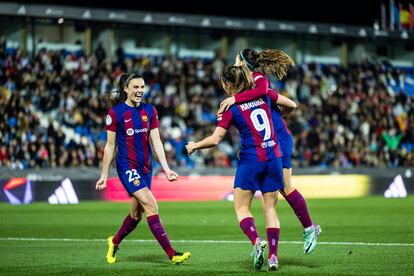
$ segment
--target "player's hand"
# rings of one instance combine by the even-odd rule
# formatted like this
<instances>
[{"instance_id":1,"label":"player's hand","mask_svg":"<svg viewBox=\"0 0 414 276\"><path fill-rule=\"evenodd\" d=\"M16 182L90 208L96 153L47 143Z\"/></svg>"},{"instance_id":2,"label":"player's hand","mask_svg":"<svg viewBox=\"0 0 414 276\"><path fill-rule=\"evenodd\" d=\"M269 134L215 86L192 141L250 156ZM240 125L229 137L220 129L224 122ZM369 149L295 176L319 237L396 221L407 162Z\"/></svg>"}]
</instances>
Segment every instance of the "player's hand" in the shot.
<instances>
[{"instance_id":1,"label":"player's hand","mask_svg":"<svg viewBox=\"0 0 414 276\"><path fill-rule=\"evenodd\" d=\"M185 147L186 149L188 154L192 154L195 150L195 142L188 142L188 143Z\"/></svg>"},{"instance_id":2,"label":"player's hand","mask_svg":"<svg viewBox=\"0 0 414 276\"><path fill-rule=\"evenodd\" d=\"M174 171L170 170L165 172L166 176L169 181L176 181L179 177L179 175Z\"/></svg>"},{"instance_id":3,"label":"player's hand","mask_svg":"<svg viewBox=\"0 0 414 276\"><path fill-rule=\"evenodd\" d=\"M220 115L226 111L233 105L235 104L235 97L233 96L227 98L220 103L220 106L218 110L217 115Z\"/></svg>"},{"instance_id":4,"label":"player's hand","mask_svg":"<svg viewBox=\"0 0 414 276\"><path fill-rule=\"evenodd\" d=\"M107 178L103 177L101 177L96 183L96 190L102 190L106 188L107 184Z\"/></svg>"}]
</instances>

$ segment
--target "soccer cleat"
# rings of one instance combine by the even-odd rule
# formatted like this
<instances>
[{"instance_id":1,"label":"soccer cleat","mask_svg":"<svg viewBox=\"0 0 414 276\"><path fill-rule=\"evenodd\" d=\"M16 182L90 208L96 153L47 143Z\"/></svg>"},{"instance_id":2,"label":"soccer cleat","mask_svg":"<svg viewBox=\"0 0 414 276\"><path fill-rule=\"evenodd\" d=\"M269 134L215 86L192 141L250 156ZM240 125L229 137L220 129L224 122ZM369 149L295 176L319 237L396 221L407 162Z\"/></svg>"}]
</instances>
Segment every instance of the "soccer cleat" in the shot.
<instances>
[{"instance_id":1,"label":"soccer cleat","mask_svg":"<svg viewBox=\"0 0 414 276\"><path fill-rule=\"evenodd\" d=\"M268 271L274 271L278 270L279 267L277 258L273 253L269 259L268 257Z\"/></svg>"},{"instance_id":2,"label":"soccer cleat","mask_svg":"<svg viewBox=\"0 0 414 276\"><path fill-rule=\"evenodd\" d=\"M264 256L263 258L264 252L265 247L266 249L267 243L267 242L259 238L258 237L254 246L254 252L253 250L254 260L254 268L257 270L261 270L262 267L264 262Z\"/></svg>"},{"instance_id":3,"label":"soccer cleat","mask_svg":"<svg viewBox=\"0 0 414 276\"><path fill-rule=\"evenodd\" d=\"M317 242L317 238L318 236L322 231L320 226L316 224L313 224L308 230L304 230L303 237L304 235L304 254L309 254L313 251L316 246Z\"/></svg>"},{"instance_id":4,"label":"soccer cleat","mask_svg":"<svg viewBox=\"0 0 414 276\"><path fill-rule=\"evenodd\" d=\"M191 256L191 253L189 252L179 253L181 252L175 252L171 260L171 264L181 264L188 260Z\"/></svg>"},{"instance_id":5,"label":"soccer cleat","mask_svg":"<svg viewBox=\"0 0 414 276\"><path fill-rule=\"evenodd\" d=\"M107 238L108 244L108 249L106 257L109 264L114 264L116 261L116 252L117 252L119 248L117 245L113 244L113 240L114 236L111 236Z\"/></svg>"}]
</instances>

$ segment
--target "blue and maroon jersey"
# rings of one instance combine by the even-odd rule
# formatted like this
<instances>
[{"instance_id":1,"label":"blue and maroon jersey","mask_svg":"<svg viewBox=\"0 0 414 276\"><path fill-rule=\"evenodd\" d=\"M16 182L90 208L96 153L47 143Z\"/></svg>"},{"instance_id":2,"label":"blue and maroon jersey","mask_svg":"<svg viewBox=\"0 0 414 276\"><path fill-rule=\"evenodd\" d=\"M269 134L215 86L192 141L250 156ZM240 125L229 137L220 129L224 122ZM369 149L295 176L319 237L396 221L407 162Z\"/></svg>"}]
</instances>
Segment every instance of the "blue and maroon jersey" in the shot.
<instances>
[{"instance_id":1,"label":"blue and maroon jersey","mask_svg":"<svg viewBox=\"0 0 414 276\"><path fill-rule=\"evenodd\" d=\"M152 172L152 152L150 147L149 136L151 130L159 127L159 122L157 112L153 105L142 103L137 107L130 107L124 102L115 106L110 109L106 118L106 130L116 132L116 139L118 150L116 157L116 165L120 168L134 169L141 173L148 173Z\"/></svg>"},{"instance_id":2,"label":"blue and maroon jersey","mask_svg":"<svg viewBox=\"0 0 414 276\"><path fill-rule=\"evenodd\" d=\"M284 119L282 118L280 109L279 108L277 105L272 103L271 111L272 113L272 118L275 128L276 133L279 138L285 137L291 135L291 133Z\"/></svg>"},{"instance_id":3,"label":"blue and maroon jersey","mask_svg":"<svg viewBox=\"0 0 414 276\"><path fill-rule=\"evenodd\" d=\"M218 118L217 126L227 129L233 124L239 131L241 139L240 163L249 162L262 162L282 156L280 150L274 130L273 123L271 119L270 100L268 96L264 96L264 97L248 102L241 104L235 104Z\"/></svg>"},{"instance_id":4,"label":"blue and maroon jersey","mask_svg":"<svg viewBox=\"0 0 414 276\"><path fill-rule=\"evenodd\" d=\"M272 109L272 118L276 133L279 138L284 137L287 135L291 135L291 133L287 126L286 122L284 120L281 116L280 110L275 103L275 98L271 95L277 92L271 89L270 90L270 86L269 82L264 74L259 72L254 72L252 73L255 83L256 87L254 89L237 94L235 96L236 103L241 103L257 99L267 94L268 94L272 102L271 111Z\"/></svg>"}]
</instances>

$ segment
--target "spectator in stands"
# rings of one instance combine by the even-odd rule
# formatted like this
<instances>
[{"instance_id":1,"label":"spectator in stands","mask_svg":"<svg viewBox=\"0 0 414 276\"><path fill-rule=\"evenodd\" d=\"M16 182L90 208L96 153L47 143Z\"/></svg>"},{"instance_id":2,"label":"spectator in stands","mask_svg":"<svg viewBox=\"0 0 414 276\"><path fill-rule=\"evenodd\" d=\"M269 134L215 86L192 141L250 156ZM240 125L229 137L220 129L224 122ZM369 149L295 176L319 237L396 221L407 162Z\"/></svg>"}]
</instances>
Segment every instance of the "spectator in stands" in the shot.
<instances>
[{"instance_id":1,"label":"spectator in stands","mask_svg":"<svg viewBox=\"0 0 414 276\"><path fill-rule=\"evenodd\" d=\"M0 121L0 143L6 146L7 158L2 164L11 164L12 160L17 160L17 153L9 147L14 139L21 145L38 141L34 146L38 150L48 137L57 135L59 125L61 138L50 140L46 146L49 152L49 166L68 166L72 163L69 158L68 145L75 135L88 138L89 147L83 146L80 138L73 142L82 149L76 151L76 159L86 159L77 163L99 165L103 148L102 139L102 126L105 116L107 91L111 90L122 72L122 68L132 68L144 74L148 81L146 101L156 106L158 110L174 124L178 124L184 139L196 139L207 135L214 125L212 121L218 105L223 98L217 83L217 74L225 63L219 54L213 60L139 57L127 58L123 48L115 63L105 58L99 67L94 53L89 57L81 56L63 51L38 51L32 60L21 50L4 52L4 57L0 57L0 113L3 117ZM346 67L332 65L303 64L290 71L283 82L270 78L271 85L299 102L299 107L292 116L287 119L287 123L292 132L294 143L292 161L293 167L323 166L413 166L414 124L414 103L412 95L406 89L410 86L395 85L400 79L410 83L413 77L411 72L398 70L380 62L368 61ZM231 151L223 151L234 165L237 158L237 135L225 136L222 146L230 145ZM393 127L402 137L394 153L383 138L382 131L386 132ZM215 166L213 151L196 157L197 166ZM21 162L25 168L40 166L26 154ZM172 137L168 127L163 127L160 133L166 143ZM309 130L317 123L320 132L315 135ZM50 143L54 145L57 158L53 161ZM358 154L350 150L356 144ZM315 140L326 147L315 146ZM185 166L194 166L190 161ZM175 151L172 158L177 159ZM312 159L312 153L318 155ZM4 40L0 48L5 46ZM49 129L50 124L56 125Z\"/></svg>"},{"instance_id":2,"label":"spectator in stands","mask_svg":"<svg viewBox=\"0 0 414 276\"><path fill-rule=\"evenodd\" d=\"M125 54L123 42L122 44L121 42L116 51L117 63L117 65L122 67L122 70L126 70L125 61Z\"/></svg>"},{"instance_id":3,"label":"spectator in stands","mask_svg":"<svg viewBox=\"0 0 414 276\"><path fill-rule=\"evenodd\" d=\"M97 60L98 64L99 65L103 64L102 63L106 58L106 52L103 46L103 43L101 42L100 41L96 49L95 50L95 56Z\"/></svg>"}]
</instances>

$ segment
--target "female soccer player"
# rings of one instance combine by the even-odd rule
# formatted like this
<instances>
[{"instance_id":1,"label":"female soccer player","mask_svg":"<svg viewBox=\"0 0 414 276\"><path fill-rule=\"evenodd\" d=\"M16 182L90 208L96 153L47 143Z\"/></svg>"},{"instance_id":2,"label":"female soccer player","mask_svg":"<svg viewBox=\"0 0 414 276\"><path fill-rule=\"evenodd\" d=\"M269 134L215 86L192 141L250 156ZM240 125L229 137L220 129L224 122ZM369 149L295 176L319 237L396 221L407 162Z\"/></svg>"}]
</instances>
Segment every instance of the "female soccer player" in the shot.
<instances>
[{"instance_id":1,"label":"female soccer player","mask_svg":"<svg viewBox=\"0 0 414 276\"><path fill-rule=\"evenodd\" d=\"M155 107L141 102L145 87L145 82L142 76L135 73L121 75L118 92L112 106L109 110L106 120L107 140L105 147L103 159L103 166L101 176L96 185L96 190L102 190L106 188L110 167L115 151L115 144L117 144L116 165L118 176L125 189L131 197L131 209L117 234L108 238L107 262L113 264L116 260L116 253L122 240L133 231L142 218L142 214L145 212L150 230L166 253L173 264L179 264L184 262L191 256L189 252L181 253L174 250L159 218L157 202L150 190L152 178L152 156L151 145L169 181L174 181L178 179L178 174L170 169L167 163L163 147L158 130L159 122Z\"/></svg>"},{"instance_id":2,"label":"female soccer player","mask_svg":"<svg viewBox=\"0 0 414 276\"><path fill-rule=\"evenodd\" d=\"M269 93L269 96L265 96L255 101L233 106L219 117L216 129L212 135L198 142L189 142L186 146L189 155L198 149L210 148L216 146L222 139L230 126L234 125L239 131L241 138L241 144L240 159L237 167L234 185L234 208L241 228L254 246L254 265L256 270L261 270L264 261L263 252L267 242L259 238L253 217L250 211L251 202L256 190L260 190L263 195L262 207L264 211L266 223L266 230L269 242L269 251L268 266L270 270L278 269L277 252L280 225L275 207L278 195L278 190L283 188L282 161L280 152L271 117L269 97L280 104L289 106L293 108L296 106L294 102L275 93ZM220 79L222 86L227 94L232 95L251 89L253 82L252 76L245 66L232 66L222 72Z\"/></svg>"},{"instance_id":3,"label":"female soccer player","mask_svg":"<svg viewBox=\"0 0 414 276\"><path fill-rule=\"evenodd\" d=\"M293 138L285 122L281 116L281 110L277 107L272 107L272 118L278 140L282 151L284 187L280 192L285 198L292 208L300 221L304 229L303 235L304 239L304 253L308 254L313 251L317 243L317 237L322 231L319 225L313 223L310 217L304 197L301 194L291 183L292 169L291 161L292 157ZM218 112L219 114L226 110L235 103L239 104L259 98L266 94L266 90L262 89L270 86L265 74L273 74L280 80L286 76L288 68L295 63L285 52L275 49L265 50L258 53L254 50L250 49L244 49L236 56L235 65L242 65L248 68L252 72L255 82L257 88L247 93L237 94L224 100L221 104L220 108ZM287 113L293 110L288 108Z\"/></svg>"}]
</instances>

